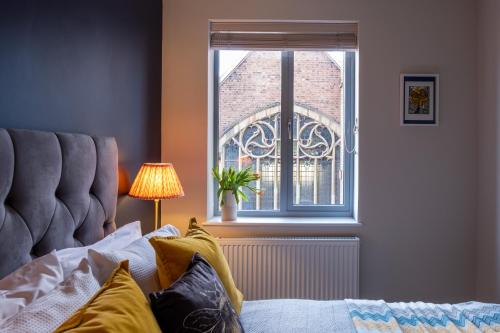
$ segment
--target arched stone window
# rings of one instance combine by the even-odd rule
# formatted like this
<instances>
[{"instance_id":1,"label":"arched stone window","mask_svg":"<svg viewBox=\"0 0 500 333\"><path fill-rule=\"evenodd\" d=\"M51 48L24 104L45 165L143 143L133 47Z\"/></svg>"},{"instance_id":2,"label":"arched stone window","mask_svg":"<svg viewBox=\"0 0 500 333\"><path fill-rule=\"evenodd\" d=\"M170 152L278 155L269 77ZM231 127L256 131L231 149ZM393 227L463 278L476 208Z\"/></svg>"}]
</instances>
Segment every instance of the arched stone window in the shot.
<instances>
[{"instance_id":1,"label":"arched stone window","mask_svg":"<svg viewBox=\"0 0 500 333\"><path fill-rule=\"evenodd\" d=\"M338 204L342 202L342 177L341 172L343 163L341 126L329 117L317 112L296 104L294 108L294 113L292 130L293 144L293 168L294 204L309 205L325 205ZM248 193L249 201L240 203L240 210L279 210L279 205L281 156L280 151L281 130L280 125L280 105L275 105L250 116L228 129L219 139L219 149L220 155L219 166L228 168L232 166L238 170L249 167L261 175L261 179L256 182L255 186L263 191L262 196Z\"/></svg>"}]
</instances>

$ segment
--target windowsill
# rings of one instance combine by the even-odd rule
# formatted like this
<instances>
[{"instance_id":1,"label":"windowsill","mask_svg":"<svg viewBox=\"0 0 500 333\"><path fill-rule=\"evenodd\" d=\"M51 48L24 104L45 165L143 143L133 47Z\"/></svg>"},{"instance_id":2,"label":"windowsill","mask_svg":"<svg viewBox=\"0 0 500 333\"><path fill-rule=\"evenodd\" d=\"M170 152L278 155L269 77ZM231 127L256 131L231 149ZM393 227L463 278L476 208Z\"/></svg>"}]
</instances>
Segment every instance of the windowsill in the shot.
<instances>
[{"instance_id":1,"label":"windowsill","mask_svg":"<svg viewBox=\"0 0 500 333\"><path fill-rule=\"evenodd\" d=\"M305 226L309 227L314 226L329 226L333 227L346 226L353 226L358 227L363 225L352 218L346 217L238 217L237 221L221 221L221 216L215 216L203 223L204 225L227 226L239 227L244 226L263 227L271 225L296 226Z\"/></svg>"},{"instance_id":2,"label":"windowsill","mask_svg":"<svg viewBox=\"0 0 500 333\"><path fill-rule=\"evenodd\" d=\"M224 237L274 236L350 236L358 234L362 224L352 218L336 217L238 217L238 221L221 221L221 216L216 216L203 223L204 227L217 236Z\"/></svg>"}]
</instances>

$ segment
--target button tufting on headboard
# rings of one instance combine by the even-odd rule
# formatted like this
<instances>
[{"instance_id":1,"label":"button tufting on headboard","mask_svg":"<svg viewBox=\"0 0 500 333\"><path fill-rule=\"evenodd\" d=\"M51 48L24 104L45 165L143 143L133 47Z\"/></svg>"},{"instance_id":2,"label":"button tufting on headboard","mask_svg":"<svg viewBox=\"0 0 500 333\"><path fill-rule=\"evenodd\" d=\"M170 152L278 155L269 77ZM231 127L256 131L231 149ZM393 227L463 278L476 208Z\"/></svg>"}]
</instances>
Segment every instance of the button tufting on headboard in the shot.
<instances>
[{"instance_id":1,"label":"button tufting on headboard","mask_svg":"<svg viewBox=\"0 0 500 333\"><path fill-rule=\"evenodd\" d=\"M81 134L57 133L26 130L10 130L0 129L0 257L0 279L4 276L35 257L43 255L52 250L92 244L115 230L115 221L117 194L117 172L118 156L115 138L93 137Z\"/></svg>"}]
</instances>

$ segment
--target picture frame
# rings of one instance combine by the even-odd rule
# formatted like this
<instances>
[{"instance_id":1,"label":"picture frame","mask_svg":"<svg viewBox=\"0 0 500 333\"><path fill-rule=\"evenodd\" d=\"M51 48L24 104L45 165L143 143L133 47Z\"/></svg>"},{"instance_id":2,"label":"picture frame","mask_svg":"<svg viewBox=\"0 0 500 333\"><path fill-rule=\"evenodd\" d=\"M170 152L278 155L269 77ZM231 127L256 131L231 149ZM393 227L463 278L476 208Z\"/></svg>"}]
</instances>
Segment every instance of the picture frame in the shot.
<instances>
[{"instance_id":1,"label":"picture frame","mask_svg":"<svg viewBox=\"0 0 500 333\"><path fill-rule=\"evenodd\" d=\"M400 116L401 126L439 126L439 74L400 74L400 88L401 118Z\"/></svg>"}]
</instances>

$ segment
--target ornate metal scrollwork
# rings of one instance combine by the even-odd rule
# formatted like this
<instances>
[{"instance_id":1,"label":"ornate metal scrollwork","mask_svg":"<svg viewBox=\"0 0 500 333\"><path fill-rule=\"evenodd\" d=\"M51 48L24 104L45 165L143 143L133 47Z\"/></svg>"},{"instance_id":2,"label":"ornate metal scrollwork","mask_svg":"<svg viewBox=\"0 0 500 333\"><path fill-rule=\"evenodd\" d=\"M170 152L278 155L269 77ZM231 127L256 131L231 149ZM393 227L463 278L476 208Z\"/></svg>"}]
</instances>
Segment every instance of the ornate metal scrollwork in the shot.
<instances>
[{"instance_id":1,"label":"ornate metal scrollwork","mask_svg":"<svg viewBox=\"0 0 500 333\"><path fill-rule=\"evenodd\" d=\"M319 122L303 115L294 114L294 123L298 125L298 134L294 141L297 145L297 148L294 152L295 159L298 152L300 158L318 159L331 158L332 150L340 143L340 139L335 140L335 135L334 130Z\"/></svg>"},{"instance_id":2,"label":"ornate metal scrollwork","mask_svg":"<svg viewBox=\"0 0 500 333\"><path fill-rule=\"evenodd\" d=\"M331 158L332 151L340 142L333 129L318 121L304 115L294 114L294 124L298 125L298 132L295 128L294 142L296 146L294 150L294 158L298 152L300 158L318 159ZM276 152L280 141L279 134L280 115L278 113L268 117L257 120L242 128L239 133L231 138L232 142L240 147L243 154L253 158L265 158L263 157L277 158L281 157Z\"/></svg>"},{"instance_id":3,"label":"ornate metal scrollwork","mask_svg":"<svg viewBox=\"0 0 500 333\"><path fill-rule=\"evenodd\" d=\"M340 189L340 180L337 176L337 171L342 168L342 146L340 125L332 120L318 113L302 108L296 108L288 135L293 139L294 203L300 204L305 202L309 204L334 204L342 201L342 197L337 194ZM281 146L281 114L278 108L274 110L265 110L241 121L224 134L220 142L220 148L223 153L221 162L225 167L227 162L240 168L251 166L257 172L261 173L261 178L256 185L267 193L266 197L257 197L251 202L241 204L240 209L258 210L279 209L279 194Z\"/></svg>"},{"instance_id":4,"label":"ornate metal scrollwork","mask_svg":"<svg viewBox=\"0 0 500 333\"><path fill-rule=\"evenodd\" d=\"M240 146L242 153L253 158L265 158L263 157L279 158L279 154L276 154L276 149L278 149L280 115L277 113L269 117L258 120L248 125L240 131L238 135L232 138L233 142Z\"/></svg>"}]
</instances>

